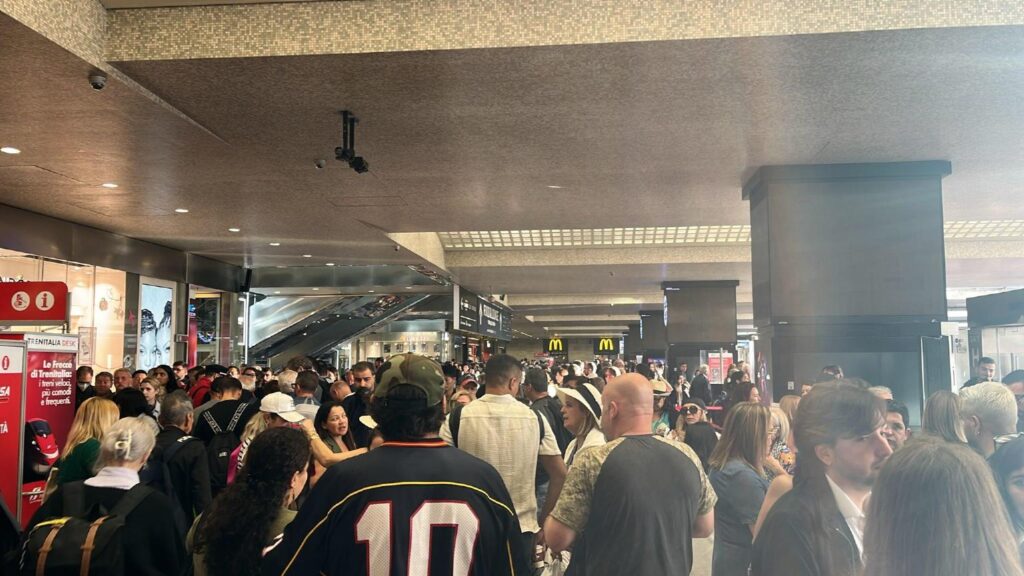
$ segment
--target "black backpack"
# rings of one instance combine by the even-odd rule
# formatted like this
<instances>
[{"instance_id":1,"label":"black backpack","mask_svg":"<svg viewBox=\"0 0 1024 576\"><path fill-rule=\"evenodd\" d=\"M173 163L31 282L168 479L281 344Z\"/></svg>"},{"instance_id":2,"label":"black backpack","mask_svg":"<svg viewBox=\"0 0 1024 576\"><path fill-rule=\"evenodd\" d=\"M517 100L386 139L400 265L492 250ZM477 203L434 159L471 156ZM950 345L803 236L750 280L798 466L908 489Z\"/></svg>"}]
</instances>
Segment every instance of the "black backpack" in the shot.
<instances>
[{"instance_id":1,"label":"black backpack","mask_svg":"<svg viewBox=\"0 0 1024 576\"><path fill-rule=\"evenodd\" d=\"M154 491L140 483L127 491L113 508L108 511L102 505L86 506L84 481L66 483L62 488L63 517L47 520L36 525L26 538L22 558L20 572L22 576L87 576L91 575L116 576L125 574L124 530L126 517L146 498Z\"/></svg>"},{"instance_id":2,"label":"black backpack","mask_svg":"<svg viewBox=\"0 0 1024 576\"><path fill-rule=\"evenodd\" d=\"M199 439L189 435L184 435L160 453L150 457L140 474L140 482L165 494L171 501L175 524L180 534L184 537L190 527L188 518L174 487L169 468L169 464L175 455L190 441L198 441Z\"/></svg>"},{"instance_id":3,"label":"black backpack","mask_svg":"<svg viewBox=\"0 0 1024 576\"><path fill-rule=\"evenodd\" d=\"M231 454L240 443L239 435L235 431L243 414L247 409L249 405L244 403L240 403L233 415L226 430L222 430L208 410L202 416L215 434L206 446L209 464L212 494L216 495L227 487L228 472Z\"/></svg>"}]
</instances>

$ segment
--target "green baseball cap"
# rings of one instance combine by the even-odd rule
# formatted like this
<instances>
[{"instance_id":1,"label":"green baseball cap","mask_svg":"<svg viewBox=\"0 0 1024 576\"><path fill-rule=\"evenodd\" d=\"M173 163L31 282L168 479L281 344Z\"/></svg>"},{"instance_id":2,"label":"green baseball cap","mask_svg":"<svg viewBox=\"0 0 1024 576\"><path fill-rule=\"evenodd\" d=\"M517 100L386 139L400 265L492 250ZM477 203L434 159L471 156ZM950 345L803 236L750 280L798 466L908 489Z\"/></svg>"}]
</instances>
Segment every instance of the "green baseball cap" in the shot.
<instances>
[{"instance_id":1,"label":"green baseball cap","mask_svg":"<svg viewBox=\"0 0 1024 576\"><path fill-rule=\"evenodd\" d=\"M411 409L437 405L442 401L444 394L444 377L440 365L427 357L410 353L393 355L382 365L378 372L377 381L373 393L375 401L385 401L390 405L400 408L407 408ZM402 384L413 386L422 390L426 395L426 404L419 401L411 402L388 397L390 391L395 387Z\"/></svg>"}]
</instances>

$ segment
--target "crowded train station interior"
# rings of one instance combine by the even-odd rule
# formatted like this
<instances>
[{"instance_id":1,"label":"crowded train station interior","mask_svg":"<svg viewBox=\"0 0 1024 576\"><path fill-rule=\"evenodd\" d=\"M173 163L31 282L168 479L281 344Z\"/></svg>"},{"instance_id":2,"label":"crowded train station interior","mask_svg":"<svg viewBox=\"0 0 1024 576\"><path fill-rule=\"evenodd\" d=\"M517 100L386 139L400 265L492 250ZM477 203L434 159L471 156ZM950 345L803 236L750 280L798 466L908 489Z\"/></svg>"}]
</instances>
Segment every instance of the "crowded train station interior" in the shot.
<instances>
[{"instance_id":1,"label":"crowded train station interior","mask_svg":"<svg viewBox=\"0 0 1024 576\"><path fill-rule=\"evenodd\" d=\"M0 0L0 399L0 557L5 575L663 576L1024 576L1024 3L984 0L891 2L668 0Z\"/></svg>"}]
</instances>

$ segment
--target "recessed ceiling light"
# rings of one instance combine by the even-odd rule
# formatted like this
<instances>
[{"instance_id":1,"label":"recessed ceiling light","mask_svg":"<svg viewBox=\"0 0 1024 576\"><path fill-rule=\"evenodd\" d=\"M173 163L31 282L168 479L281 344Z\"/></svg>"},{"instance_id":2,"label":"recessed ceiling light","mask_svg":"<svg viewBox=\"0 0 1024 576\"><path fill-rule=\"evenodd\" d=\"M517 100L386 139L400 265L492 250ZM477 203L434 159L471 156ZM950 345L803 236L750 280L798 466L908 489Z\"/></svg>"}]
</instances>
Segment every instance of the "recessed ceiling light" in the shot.
<instances>
[{"instance_id":1,"label":"recessed ceiling light","mask_svg":"<svg viewBox=\"0 0 1024 576\"><path fill-rule=\"evenodd\" d=\"M175 212L180 214L184 214L189 212L189 210L184 208L179 208L175 209Z\"/></svg>"},{"instance_id":2,"label":"recessed ceiling light","mask_svg":"<svg viewBox=\"0 0 1024 576\"><path fill-rule=\"evenodd\" d=\"M332 263L326 263L326 266L332 267L335 266L335 263L331 262Z\"/></svg>"},{"instance_id":3,"label":"recessed ceiling light","mask_svg":"<svg viewBox=\"0 0 1024 576\"><path fill-rule=\"evenodd\" d=\"M105 188L112 189L118 188L118 184L111 182L107 182L100 185Z\"/></svg>"},{"instance_id":4,"label":"recessed ceiling light","mask_svg":"<svg viewBox=\"0 0 1024 576\"><path fill-rule=\"evenodd\" d=\"M273 242L269 243L269 246L276 247L282 245L278 242Z\"/></svg>"},{"instance_id":5,"label":"recessed ceiling light","mask_svg":"<svg viewBox=\"0 0 1024 576\"><path fill-rule=\"evenodd\" d=\"M368 290L368 293L375 293L375 291L373 290Z\"/></svg>"},{"instance_id":6,"label":"recessed ceiling light","mask_svg":"<svg viewBox=\"0 0 1024 576\"><path fill-rule=\"evenodd\" d=\"M239 228L234 228L234 227L232 228L228 228L228 231L233 233L237 233L241 231L240 230Z\"/></svg>"},{"instance_id":7,"label":"recessed ceiling light","mask_svg":"<svg viewBox=\"0 0 1024 576\"><path fill-rule=\"evenodd\" d=\"M412 287L410 286L406 286L405 289L408 290L412 289Z\"/></svg>"},{"instance_id":8,"label":"recessed ceiling light","mask_svg":"<svg viewBox=\"0 0 1024 576\"><path fill-rule=\"evenodd\" d=\"M313 287L312 290L315 291L319 291L319 288L317 287Z\"/></svg>"},{"instance_id":9,"label":"recessed ceiling light","mask_svg":"<svg viewBox=\"0 0 1024 576\"><path fill-rule=\"evenodd\" d=\"M287 267L283 265L281 265L274 266L279 269L283 269Z\"/></svg>"},{"instance_id":10,"label":"recessed ceiling light","mask_svg":"<svg viewBox=\"0 0 1024 576\"><path fill-rule=\"evenodd\" d=\"M280 291L274 291L274 294L280 294Z\"/></svg>"},{"instance_id":11,"label":"recessed ceiling light","mask_svg":"<svg viewBox=\"0 0 1024 576\"><path fill-rule=\"evenodd\" d=\"M562 186L558 185L547 185L547 188L552 189L562 189Z\"/></svg>"},{"instance_id":12,"label":"recessed ceiling light","mask_svg":"<svg viewBox=\"0 0 1024 576\"><path fill-rule=\"evenodd\" d=\"M313 256L310 254L303 254L302 257L305 258L310 258Z\"/></svg>"},{"instance_id":13,"label":"recessed ceiling light","mask_svg":"<svg viewBox=\"0 0 1024 576\"><path fill-rule=\"evenodd\" d=\"M7 154L13 155L20 154L21 150L17 148L13 147L6 146L4 147L0 147L0 152Z\"/></svg>"}]
</instances>

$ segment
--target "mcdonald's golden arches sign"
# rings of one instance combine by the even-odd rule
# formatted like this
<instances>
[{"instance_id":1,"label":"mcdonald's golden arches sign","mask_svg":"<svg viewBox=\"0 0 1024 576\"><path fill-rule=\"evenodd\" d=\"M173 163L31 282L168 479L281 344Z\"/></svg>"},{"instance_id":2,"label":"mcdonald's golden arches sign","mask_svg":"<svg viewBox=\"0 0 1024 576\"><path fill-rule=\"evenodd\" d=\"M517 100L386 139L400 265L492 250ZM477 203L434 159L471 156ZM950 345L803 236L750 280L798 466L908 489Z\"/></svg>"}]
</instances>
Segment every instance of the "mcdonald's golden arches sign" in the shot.
<instances>
[{"instance_id":1,"label":"mcdonald's golden arches sign","mask_svg":"<svg viewBox=\"0 0 1024 576\"><path fill-rule=\"evenodd\" d=\"M562 339L555 337L557 338L546 339L542 340L543 346L543 351L549 353L565 353L565 345Z\"/></svg>"},{"instance_id":2,"label":"mcdonald's golden arches sign","mask_svg":"<svg viewBox=\"0 0 1024 576\"><path fill-rule=\"evenodd\" d=\"M605 337L603 338L595 338L593 341L595 355L615 355L619 354L619 337Z\"/></svg>"}]
</instances>

